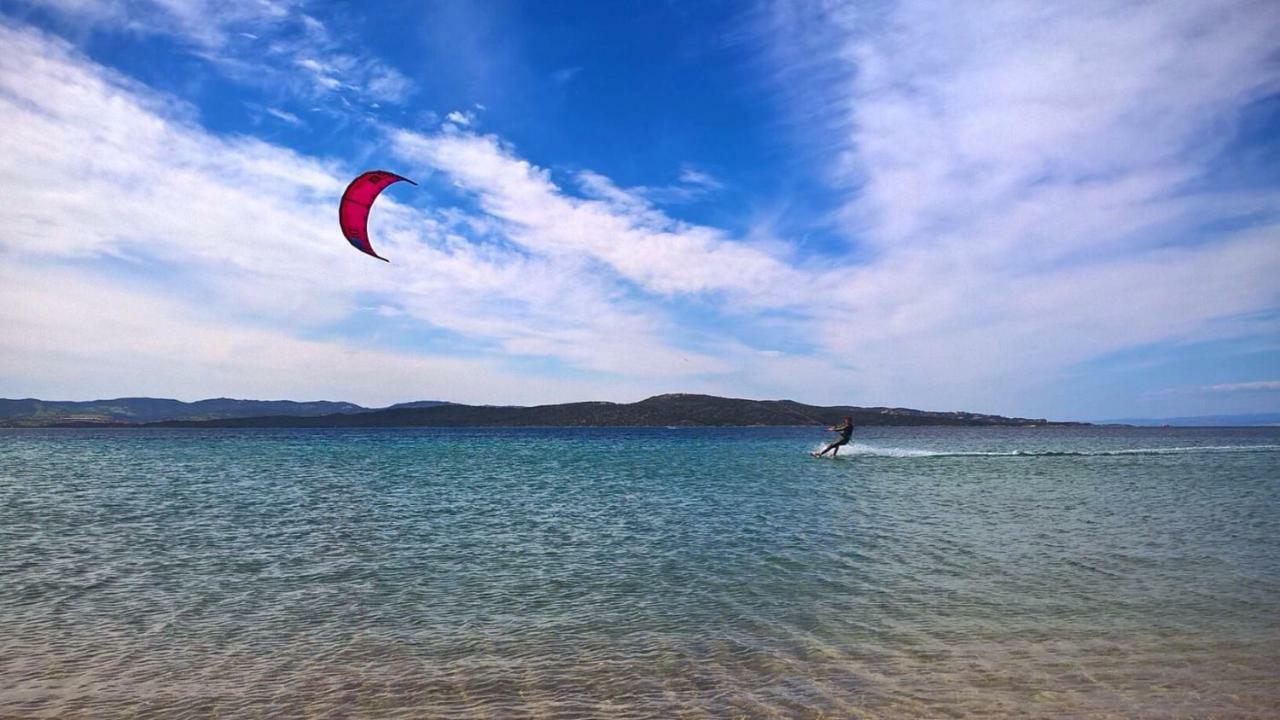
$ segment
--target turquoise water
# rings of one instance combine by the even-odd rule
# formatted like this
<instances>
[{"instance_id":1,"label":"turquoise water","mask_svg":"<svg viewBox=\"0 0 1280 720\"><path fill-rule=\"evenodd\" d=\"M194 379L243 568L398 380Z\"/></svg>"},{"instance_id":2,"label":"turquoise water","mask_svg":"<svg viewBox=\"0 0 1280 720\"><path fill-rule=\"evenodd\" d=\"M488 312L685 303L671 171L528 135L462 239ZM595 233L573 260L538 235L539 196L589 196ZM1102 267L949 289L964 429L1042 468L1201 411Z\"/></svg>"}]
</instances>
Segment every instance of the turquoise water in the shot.
<instances>
[{"instance_id":1,"label":"turquoise water","mask_svg":"<svg viewBox=\"0 0 1280 720\"><path fill-rule=\"evenodd\" d=\"M962 717L966 716L1265 717L1280 711L1280 429L1018 429L866 428L837 461L808 457L826 435L814 429L116 430L0 430L0 717Z\"/></svg>"}]
</instances>

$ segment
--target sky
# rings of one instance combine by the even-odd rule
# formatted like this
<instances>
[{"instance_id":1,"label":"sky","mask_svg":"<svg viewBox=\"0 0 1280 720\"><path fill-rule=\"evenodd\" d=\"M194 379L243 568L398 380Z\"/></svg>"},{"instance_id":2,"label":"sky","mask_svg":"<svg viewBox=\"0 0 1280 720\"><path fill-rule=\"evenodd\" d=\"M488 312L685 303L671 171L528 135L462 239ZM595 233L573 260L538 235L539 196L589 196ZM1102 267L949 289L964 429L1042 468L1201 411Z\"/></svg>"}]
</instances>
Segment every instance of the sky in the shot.
<instances>
[{"instance_id":1,"label":"sky","mask_svg":"<svg viewBox=\"0 0 1280 720\"><path fill-rule=\"evenodd\" d=\"M637 399L672 392L1086 420L1280 411L1280 5L1270 0L1134 2L524 2L334 3L303 0L0 0L0 181L7 225L0 237L0 396L74 400L127 396L346 400L372 406L422 399L498 404ZM389 169L419 182L391 186L371 211L370 236L386 264L355 251L338 231L336 203L349 179L366 169Z\"/></svg>"}]
</instances>

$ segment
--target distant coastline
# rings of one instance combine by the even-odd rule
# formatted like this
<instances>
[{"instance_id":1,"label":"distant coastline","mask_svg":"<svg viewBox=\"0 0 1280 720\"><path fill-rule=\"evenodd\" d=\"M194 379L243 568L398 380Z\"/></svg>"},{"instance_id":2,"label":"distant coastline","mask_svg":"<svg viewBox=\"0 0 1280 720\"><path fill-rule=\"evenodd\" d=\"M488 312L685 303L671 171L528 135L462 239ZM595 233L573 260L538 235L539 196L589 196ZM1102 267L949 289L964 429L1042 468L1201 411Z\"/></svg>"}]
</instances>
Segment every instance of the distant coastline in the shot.
<instances>
[{"instance_id":1,"label":"distant coastline","mask_svg":"<svg viewBox=\"0 0 1280 720\"><path fill-rule=\"evenodd\" d=\"M903 408L844 406L814 406L788 400L755 400L695 394L664 394L633 403L585 402L532 406L478 406L435 401L404 403L384 408L366 408L352 403L239 400L222 398L189 403L169 399L135 398L89 401L0 400L0 427L503 427L782 426L831 425L847 414L863 426L975 426L1042 427L1083 426L1089 423L1003 416L960 411L944 412Z\"/></svg>"}]
</instances>

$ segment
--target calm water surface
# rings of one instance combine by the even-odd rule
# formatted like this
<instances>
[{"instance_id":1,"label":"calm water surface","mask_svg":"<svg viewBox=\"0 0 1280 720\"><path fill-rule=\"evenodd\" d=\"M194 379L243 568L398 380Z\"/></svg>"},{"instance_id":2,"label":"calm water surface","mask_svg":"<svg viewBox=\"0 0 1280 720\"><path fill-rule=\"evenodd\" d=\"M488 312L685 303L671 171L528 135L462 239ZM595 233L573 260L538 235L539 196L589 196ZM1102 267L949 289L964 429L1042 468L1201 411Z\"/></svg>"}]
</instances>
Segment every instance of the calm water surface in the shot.
<instances>
[{"instance_id":1,"label":"calm water surface","mask_svg":"<svg viewBox=\"0 0 1280 720\"><path fill-rule=\"evenodd\" d=\"M819 429L256 430L0 430L0 717L773 717L1276 717L1280 705L1280 429L859 429L852 451L833 461L807 457L825 435Z\"/></svg>"}]
</instances>

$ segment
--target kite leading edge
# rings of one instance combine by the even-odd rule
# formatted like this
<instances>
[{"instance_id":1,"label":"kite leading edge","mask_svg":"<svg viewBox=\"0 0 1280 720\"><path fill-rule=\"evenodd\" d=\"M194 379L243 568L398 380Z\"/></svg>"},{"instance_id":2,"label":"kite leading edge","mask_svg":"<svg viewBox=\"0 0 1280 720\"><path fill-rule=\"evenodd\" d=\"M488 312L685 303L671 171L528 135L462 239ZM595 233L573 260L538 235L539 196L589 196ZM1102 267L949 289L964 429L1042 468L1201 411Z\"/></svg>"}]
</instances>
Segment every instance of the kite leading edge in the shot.
<instances>
[{"instance_id":1,"label":"kite leading edge","mask_svg":"<svg viewBox=\"0 0 1280 720\"><path fill-rule=\"evenodd\" d=\"M373 202L386 187L398 181L405 181L416 186L415 182L397 174L381 170L363 172L351 182L342 195L339 206L339 221L343 234L353 247L367 254L389 263L374 251L368 236L367 226L368 216Z\"/></svg>"}]
</instances>

